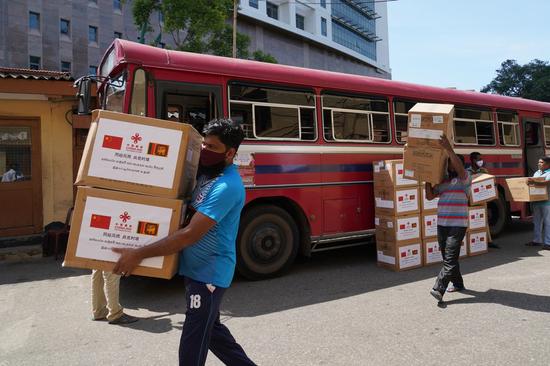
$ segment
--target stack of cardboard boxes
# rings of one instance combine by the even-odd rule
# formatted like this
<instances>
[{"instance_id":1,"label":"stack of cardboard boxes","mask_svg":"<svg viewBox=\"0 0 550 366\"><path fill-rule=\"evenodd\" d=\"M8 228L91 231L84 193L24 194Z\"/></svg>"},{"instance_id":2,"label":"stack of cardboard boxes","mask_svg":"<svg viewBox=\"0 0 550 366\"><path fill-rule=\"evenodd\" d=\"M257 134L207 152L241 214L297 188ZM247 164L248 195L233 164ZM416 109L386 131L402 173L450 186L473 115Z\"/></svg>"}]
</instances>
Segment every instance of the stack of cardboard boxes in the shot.
<instances>
[{"instance_id":1,"label":"stack of cardboard boxes","mask_svg":"<svg viewBox=\"0 0 550 366\"><path fill-rule=\"evenodd\" d=\"M468 219L468 228L466 237L468 245L468 255L472 256L487 253L488 251L488 244L490 240L490 234L488 222L487 202L498 198L498 193L494 176L487 174L480 174L473 177L469 196Z\"/></svg>"},{"instance_id":2,"label":"stack of cardboard boxes","mask_svg":"<svg viewBox=\"0 0 550 366\"><path fill-rule=\"evenodd\" d=\"M78 187L68 245L64 263L67 266L111 271L118 258L111 248L139 248L155 242L178 230L182 225L186 207L184 203L194 187L202 139L199 133L190 125L105 111L94 111L92 124L87 139L76 182ZM132 274L164 278L172 278L177 269L178 256L174 255L145 259Z\"/></svg>"},{"instance_id":3,"label":"stack of cardboard boxes","mask_svg":"<svg viewBox=\"0 0 550 366\"><path fill-rule=\"evenodd\" d=\"M375 209L375 223L378 265L398 271L422 266L422 253L419 185L418 181L404 178L403 160L385 160L373 162Z\"/></svg>"}]
</instances>

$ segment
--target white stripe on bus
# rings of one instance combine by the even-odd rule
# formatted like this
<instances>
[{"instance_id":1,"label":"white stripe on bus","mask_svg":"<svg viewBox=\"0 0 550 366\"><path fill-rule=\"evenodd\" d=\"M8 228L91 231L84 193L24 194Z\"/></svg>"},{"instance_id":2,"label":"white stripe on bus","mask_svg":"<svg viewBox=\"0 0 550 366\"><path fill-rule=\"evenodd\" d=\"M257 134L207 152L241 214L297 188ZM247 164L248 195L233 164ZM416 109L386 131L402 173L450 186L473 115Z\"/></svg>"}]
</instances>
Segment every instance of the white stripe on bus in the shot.
<instances>
[{"instance_id":1,"label":"white stripe on bus","mask_svg":"<svg viewBox=\"0 0 550 366\"><path fill-rule=\"evenodd\" d=\"M341 146L319 145L276 145L242 144L239 149L238 153L269 153L292 154L359 154L363 153L374 154L403 154L403 148L392 146ZM522 149L499 149L491 148L486 151L482 148L474 147L469 149L461 148L454 149L456 153L463 154L468 154L474 151L478 151L483 154L490 155L523 155Z\"/></svg>"}]
</instances>

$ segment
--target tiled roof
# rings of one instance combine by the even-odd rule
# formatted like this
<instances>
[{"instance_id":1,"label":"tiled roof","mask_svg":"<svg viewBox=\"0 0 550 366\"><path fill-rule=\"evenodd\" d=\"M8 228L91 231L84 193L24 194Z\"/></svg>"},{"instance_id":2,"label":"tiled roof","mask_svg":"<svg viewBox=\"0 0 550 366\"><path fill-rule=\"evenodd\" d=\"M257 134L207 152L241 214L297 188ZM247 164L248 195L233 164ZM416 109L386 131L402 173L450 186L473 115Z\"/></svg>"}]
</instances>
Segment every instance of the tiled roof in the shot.
<instances>
[{"instance_id":1,"label":"tiled roof","mask_svg":"<svg viewBox=\"0 0 550 366\"><path fill-rule=\"evenodd\" d=\"M37 70L17 68L10 68L0 67L0 78L7 79L5 78L22 79L48 80L71 81L75 80L69 72L65 72L46 70Z\"/></svg>"}]
</instances>

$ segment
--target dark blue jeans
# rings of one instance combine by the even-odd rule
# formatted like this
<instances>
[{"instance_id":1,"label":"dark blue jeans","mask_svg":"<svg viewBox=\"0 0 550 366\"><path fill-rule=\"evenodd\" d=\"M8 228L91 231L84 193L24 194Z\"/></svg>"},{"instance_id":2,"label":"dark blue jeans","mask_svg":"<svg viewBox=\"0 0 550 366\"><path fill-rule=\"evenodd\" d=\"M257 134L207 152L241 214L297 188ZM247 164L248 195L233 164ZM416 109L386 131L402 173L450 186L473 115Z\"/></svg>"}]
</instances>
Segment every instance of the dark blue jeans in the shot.
<instances>
[{"instance_id":1,"label":"dark blue jeans","mask_svg":"<svg viewBox=\"0 0 550 366\"><path fill-rule=\"evenodd\" d=\"M192 280L186 279L186 287L187 309L179 347L179 365L192 366L200 366L205 364L209 348L225 365L246 366L255 365L248 357L242 348L235 340L226 326L221 324L219 310L225 289L219 287L212 291L203 283Z\"/></svg>"},{"instance_id":2,"label":"dark blue jeans","mask_svg":"<svg viewBox=\"0 0 550 366\"><path fill-rule=\"evenodd\" d=\"M454 286L463 288L464 284L460 270L459 259L461 243L466 233L466 227L452 227L438 226L437 230L439 247L443 258L443 266L437 278L433 288L443 294L444 294L448 285L452 280Z\"/></svg>"}]
</instances>

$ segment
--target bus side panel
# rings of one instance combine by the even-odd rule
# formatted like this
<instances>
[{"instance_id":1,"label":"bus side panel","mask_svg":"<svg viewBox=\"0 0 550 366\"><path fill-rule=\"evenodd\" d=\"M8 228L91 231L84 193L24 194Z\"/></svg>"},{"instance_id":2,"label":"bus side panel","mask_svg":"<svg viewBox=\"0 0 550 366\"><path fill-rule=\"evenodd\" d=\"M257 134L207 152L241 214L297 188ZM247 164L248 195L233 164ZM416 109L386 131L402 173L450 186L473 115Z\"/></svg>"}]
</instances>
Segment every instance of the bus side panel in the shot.
<instances>
[{"instance_id":1,"label":"bus side panel","mask_svg":"<svg viewBox=\"0 0 550 366\"><path fill-rule=\"evenodd\" d=\"M246 203L247 205L259 199L263 199L274 200L274 204L282 203L282 200L290 200L298 206L305 216L309 224L311 231L311 235L316 236L321 235L322 231L323 221L322 209L321 202L319 198L321 194L321 187L317 186L311 187L277 188L246 189ZM299 226L299 221L295 223Z\"/></svg>"}]
</instances>

